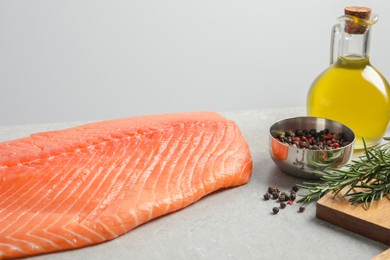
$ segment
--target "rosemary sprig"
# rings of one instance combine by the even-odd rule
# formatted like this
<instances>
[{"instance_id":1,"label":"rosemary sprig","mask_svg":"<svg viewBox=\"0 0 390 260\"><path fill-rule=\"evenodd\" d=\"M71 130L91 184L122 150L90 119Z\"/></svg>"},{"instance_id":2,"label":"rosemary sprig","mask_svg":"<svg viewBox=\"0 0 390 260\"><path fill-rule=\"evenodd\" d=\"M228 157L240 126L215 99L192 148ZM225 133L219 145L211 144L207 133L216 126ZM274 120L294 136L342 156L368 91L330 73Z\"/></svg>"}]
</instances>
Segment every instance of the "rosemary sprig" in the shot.
<instances>
[{"instance_id":1,"label":"rosemary sprig","mask_svg":"<svg viewBox=\"0 0 390 260\"><path fill-rule=\"evenodd\" d=\"M323 171L321 178L321 182L304 182L298 186L308 191L307 193L299 195L303 198L297 201L307 203L313 200L317 200L326 194L330 192L336 197L342 190L347 189L342 195L348 199L352 204L363 203L363 208L368 209L374 201L379 200L390 193L390 137L384 137L385 143L376 147L367 148L363 138L364 148L364 155L360 156L357 160L352 160L350 164L346 165L344 169L328 169Z\"/></svg>"}]
</instances>

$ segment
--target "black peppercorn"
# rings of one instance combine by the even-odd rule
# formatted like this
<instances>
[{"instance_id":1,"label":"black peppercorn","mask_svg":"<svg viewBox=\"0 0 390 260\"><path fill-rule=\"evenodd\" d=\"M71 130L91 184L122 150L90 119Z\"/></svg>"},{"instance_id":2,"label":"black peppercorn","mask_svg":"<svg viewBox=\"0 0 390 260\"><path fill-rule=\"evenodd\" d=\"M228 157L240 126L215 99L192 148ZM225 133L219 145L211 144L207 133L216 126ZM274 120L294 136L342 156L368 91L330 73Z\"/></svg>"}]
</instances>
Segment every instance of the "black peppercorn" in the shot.
<instances>
[{"instance_id":1,"label":"black peppercorn","mask_svg":"<svg viewBox=\"0 0 390 260\"><path fill-rule=\"evenodd\" d=\"M273 200L274 199L278 199L279 195L277 192L273 192L272 195Z\"/></svg>"},{"instance_id":2,"label":"black peppercorn","mask_svg":"<svg viewBox=\"0 0 390 260\"><path fill-rule=\"evenodd\" d=\"M265 195L263 196L265 200L269 200L271 196L269 193L265 193L267 194L263 194Z\"/></svg>"},{"instance_id":3,"label":"black peppercorn","mask_svg":"<svg viewBox=\"0 0 390 260\"><path fill-rule=\"evenodd\" d=\"M272 210L274 214L277 214L279 212L279 208L275 207L272 209Z\"/></svg>"},{"instance_id":4,"label":"black peppercorn","mask_svg":"<svg viewBox=\"0 0 390 260\"><path fill-rule=\"evenodd\" d=\"M300 188L296 185L295 184L292 188L293 193L294 192L297 192L299 189Z\"/></svg>"},{"instance_id":5,"label":"black peppercorn","mask_svg":"<svg viewBox=\"0 0 390 260\"><path fill-rule=\"evenodd\" d=\"M296 198L296 193L292 191L290 194L290 200L295 200Z\"/></svg>"},{"instance_id":6,"label":"black peppercorn","mask_svg":"<svg viewBox=\"0 0 390 260\"><path fill-rule=\"evenodd\" d=\"M280 194L284 196L284 197L283 201L287 201L289 199L289 195L285 192L283 192Z\"/></svg>"},{"instance_id":7,"label":"black peppercorn","mask_svg":"<svg viewBox=\"0 0 390 260\"><path fill-rule=\"evenodd\" d=\"M295 135L298 136L302 136L303 135L303 131L300 129L298 129L295 131Z\"/></svg>"},{"instance_id":8,"label":"black peppercorn","mask_svg":"<svg viewBox=\"0 0 390 260\"><path fill-rule=\"evenodd\" d=\"M286 200L286 198L284 194L281 194L279 197L279 202L282 202Z\"/></svg>"},{"instance_id":9,"label":"black peppercorn","mask_svg":"<svg viewBox=\"0 0 390 260\"><path fill-rule=\"evenodd\" d=\"M282 202L280 204L280 208L284 209L286 207L286 203Z\"/></svg>"},{"instance_id":10,"label":"black peppercorn","mask_svg":"<svg viewBox=\"0 0 390 260\"><path fill-rule=\"evenodd\" d=\"M272 194L274 192L274 188L272 187L268 187L268 193Z\"/></svg>"},{"instance_id":11,"label":"black peppercorn","mask_svg":"<svg viewBox=\"0 0 390 260\"><path fill-rule=\"evenodd\" d=\"M300 206L299 208L299 212L303 212L305 209L305 207L304 206Z\"/></svg>"}]
</instances>

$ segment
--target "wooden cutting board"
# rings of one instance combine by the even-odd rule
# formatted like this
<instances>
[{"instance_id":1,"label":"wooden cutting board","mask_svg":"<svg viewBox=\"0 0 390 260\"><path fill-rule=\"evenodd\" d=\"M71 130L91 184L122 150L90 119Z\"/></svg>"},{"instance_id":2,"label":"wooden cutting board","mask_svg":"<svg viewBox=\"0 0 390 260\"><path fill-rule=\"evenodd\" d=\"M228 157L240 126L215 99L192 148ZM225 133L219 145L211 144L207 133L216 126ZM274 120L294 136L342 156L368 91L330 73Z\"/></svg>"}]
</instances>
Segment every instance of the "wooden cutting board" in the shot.
<instances>
[{"instance_id":1,"label":"wooden cutting board","mask_svg":"<svg viewBox=\"0 0 390 260\"><path fill-rule=\"evenodd\" d=\"M351 205L350 202L340 196L333 198L334 194L328 194L317 201L316 212L316 216L319 218L346 229L359 234L370 238L388 245L390 245L390 201L387 196L380 201L374 202L371 206L369 210L365 210L362 205Z\"/></svg>"},{"instance_id":2,"label":"wooden cutting board","mask_svg":"<svg viewBox=\"0 0 390 260\"><path fill-rule=\"evenodd\" d=\"M389 260L390 258L390 249L387 250L376 256L371 259L372 260Z\"/></svg>"}]
</instances>

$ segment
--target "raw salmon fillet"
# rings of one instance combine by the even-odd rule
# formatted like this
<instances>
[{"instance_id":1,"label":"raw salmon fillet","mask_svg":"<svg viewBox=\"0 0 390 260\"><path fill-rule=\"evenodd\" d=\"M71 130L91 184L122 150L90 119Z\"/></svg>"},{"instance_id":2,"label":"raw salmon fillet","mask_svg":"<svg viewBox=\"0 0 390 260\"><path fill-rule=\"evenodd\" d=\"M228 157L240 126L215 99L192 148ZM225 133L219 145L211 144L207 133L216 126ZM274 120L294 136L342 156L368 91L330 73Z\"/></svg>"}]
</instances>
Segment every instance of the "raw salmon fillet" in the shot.
<instances>
[{"instance_id":1,"label":"raw salmon fillet","mask_svg":"<svg viewBox=\"0 0 390 260\"><path fill-rule=\"evenodd\" d=\"M220 189L244 184L248 182L252 171L252 161L249 147L235 122L213 112L196 112L190 113L169 114L111 120L83 125L63 130L39 133L23 138L0 143L0 258L21 257L83 247L113 239L146 222L163 215L183 208L212 192Z\"/></svg>"}]
</instances>

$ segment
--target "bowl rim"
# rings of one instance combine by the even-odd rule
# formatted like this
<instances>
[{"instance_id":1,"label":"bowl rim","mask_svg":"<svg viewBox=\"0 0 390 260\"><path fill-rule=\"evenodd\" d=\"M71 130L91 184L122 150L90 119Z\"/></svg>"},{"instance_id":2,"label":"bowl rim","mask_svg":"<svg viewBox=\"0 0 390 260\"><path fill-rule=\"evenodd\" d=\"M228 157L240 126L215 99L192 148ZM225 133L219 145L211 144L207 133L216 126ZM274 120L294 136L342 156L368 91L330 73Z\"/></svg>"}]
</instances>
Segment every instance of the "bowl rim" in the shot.
<instances>
[{"instance_id":1,"label":"bowl rim","mask_svg":"<svg viewBox=\"0 0 390 260\"><path fill-rule=\"evenodd\" d=\"M272 136L271 131L271 130L275 125L284 121L297 119L304 118L320 119L334 123L338 124L343 127L347 128L353 135L353 139L348 145L337 148L331 150L334 151L341 150L345 149L350 146L354 146L355 141L356 139L356 135L352 129L348 126L336 120L331 119L323 117L311 116L295 116L293 117L287 117L274 122L269 128L269 136L274 140L280 144L287 147L298 150L304 150L314 152L318 152L329 151L323 149L319 150L315 150L304 148L298 148L298 147L287 144L280 141L276 138Z\"/></svg>"}]
</instances>

